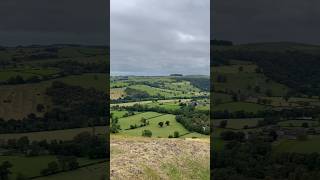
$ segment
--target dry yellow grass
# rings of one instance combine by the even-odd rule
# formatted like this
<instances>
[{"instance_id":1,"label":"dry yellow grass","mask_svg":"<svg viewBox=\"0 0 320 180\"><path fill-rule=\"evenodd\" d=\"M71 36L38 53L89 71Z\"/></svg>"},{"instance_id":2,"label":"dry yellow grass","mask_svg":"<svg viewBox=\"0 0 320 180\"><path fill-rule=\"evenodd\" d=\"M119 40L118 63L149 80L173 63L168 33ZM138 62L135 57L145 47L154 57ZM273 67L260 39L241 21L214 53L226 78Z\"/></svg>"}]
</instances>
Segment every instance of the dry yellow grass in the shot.
<instances>
[{"instance_id":1,"label":"dry yellow grass","mask_svg":"<svg viewBox=\"0 0 320 180\"><path fill-rule=\"evenodd\" d=\"M119 99L120 98L124 96L125 96L126 92L125 94L125 88L111 88L110 91L110 98L113 100Z\"/></svg>"},{"instance_id":2,"label":"dry yellow grass","mask_svg":"<svg viewBox=\"0 0 320 180\"><path fill-rule=\"evenodd\" d=\"M14 119L21 119L25 117L31 113L34 113L40 116L44 113L38 113L36 108L38 104L43 104L47 106L44 110L47 110L51 104L48 96L45 95L44 86L41 84L21 84L23 85L5 86L1 86L0 89L1 92L0 97L0 117L6 120L13 118Z\"/></svg>"},{"instance_id":3,"label":"dry yellow grass","mask_svg":"<svg viewBox=\"0 0 320 180\"><path fill-rule=\"evenodd\" d=\"M134 179L138 180L153 179L196 179L203 180L210 179L210 170L209 166L210 154L210 148L209 139L194 140L192 139L177 139L153 138L115 136L111 135L111 151L110 174L111 179L115 180Z\"/></svg>"}]
</instances>

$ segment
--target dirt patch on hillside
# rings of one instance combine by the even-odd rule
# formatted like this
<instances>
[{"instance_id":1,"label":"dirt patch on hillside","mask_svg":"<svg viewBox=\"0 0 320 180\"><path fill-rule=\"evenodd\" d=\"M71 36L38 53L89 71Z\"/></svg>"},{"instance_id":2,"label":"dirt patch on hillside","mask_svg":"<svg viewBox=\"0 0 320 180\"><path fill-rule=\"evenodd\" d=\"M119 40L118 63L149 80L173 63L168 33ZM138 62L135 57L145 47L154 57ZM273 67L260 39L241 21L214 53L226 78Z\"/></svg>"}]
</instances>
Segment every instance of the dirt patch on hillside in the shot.
<instances>
[{"instance_id":1,"label":"dirt patch on hillside","mask_svg":"<svg viewBox=\"0 0 320 180\"><path fill-rule=\"evenodd\" d=\"M191 179L209 179L209 172L210 149L209 140L174 139L156 138L127 138L111 137L111 160L110 173L111 179L117 180L128 179Z\"/></svg>"}]
</instances>

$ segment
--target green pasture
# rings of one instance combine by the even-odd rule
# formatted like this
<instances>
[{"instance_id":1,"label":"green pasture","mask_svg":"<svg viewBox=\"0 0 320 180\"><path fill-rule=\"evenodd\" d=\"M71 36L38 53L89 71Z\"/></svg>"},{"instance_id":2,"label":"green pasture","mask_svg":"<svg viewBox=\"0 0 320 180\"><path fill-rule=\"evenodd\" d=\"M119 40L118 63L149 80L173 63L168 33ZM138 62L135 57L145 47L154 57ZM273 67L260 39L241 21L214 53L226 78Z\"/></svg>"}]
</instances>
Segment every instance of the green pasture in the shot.
<instances>
[{"instance_id":1,"label":"green pasture","mask_svg":"<svg viewBox=\"0 0 320 180\"><path fill-rule=\"evenodd\" d=\"M129 111L121 111L113 110L109 113L112 113L114 117L121 118Z\"/></svg>"},{"instance_id":2,"label":"green pasture","mask_svg":"<svg viewBox=\"0 0 320 180\"><path fill-rule=\"evenodd\" d=\"M212 110L213 111L221 111L228 110L230 112L242 111L256 113L256 112L265 110L269 108L268 106L261 105L259 104L243 102L230 102L232 103L227 103L216 105L215 104Z\"/></svg>"},{"instance_id":3,"label":"green pasture","mask_svg":"<svg viewBox=\"0 0 320 180\"><path fill-rule=\"evenodd\" d=\"M78 75L74 75L56 79L56 81L61 81L67 84L79 86L86 88L94 88L101 91L106 92L107 92L107 84L106 86L107 79L107 75L103 73L87 73L89 74Z\"/></svg>"},{"instance_id":4,"label":"green pasture","mask_svg":"<svg viewBox=\"0 0 320 180\"><path fill-rule=\"evenodd\" d=\"M16 155L14 156L0 156L0 162L5 161L9 161L13 166L11 170L12 170L12 172L11 179L15 179L14 177L19 173L20 173L28 177L39 176L41 171L41 170L46 168L49 162L56 161L57 161L56 157L54 156L49 155L45 156L38 156L32 157L20 156ZM90 163L98 161L96 160L92 160L85 158L77 158L79 165L84 165Z\"/></svg>"},{"instance_id":5,"label":"green pasture","mask_svg":"<svg viewBox=\"0 0 320 180\"><path fill-rule=\"evenodd\" d=\"M175 116L170 114L165 114L167 115L160 116L149 120L150 124L146 126L130 130L123 130L119 133L122 134L132 136L141 136L143 130L148 130L152 131L152 137L158 137L167 138L170 134L173 135L174 133L174 131L179 131L180 135L182 135L186 133L189 133L189 131L185 129L182 125L175 120ZM166 123L164 122L169 121L170 121L170 125L168 126L164 124L163 127L161 127L157 124L160 122ZM134 124L136 122L131 122L131 124Z\"/></svg>"},{"instance_id":6,"label":"green pasture","mask_svg":"<svg viewBox=\"0 0 320 180\"><path fill-rule=\"evenodd\" d=\"M225 120L227 121L227 125L226 128L239 129L243 129L245 125L246 126L251 127L256 127L259 121L264 119L262 118L248 118L246 119L221 119L213 120L213 122L216 127L219 126L220 122Z\"/></svg>"},{"instance_id":7,"label":"green pasture","mask_svg":"<svg viewBox=\"0 0 320 180\"><path fill-rule=\"evenodd\" d=\"M276 142L274 145L274 148L275 152L287 152L306 153L311 153L316 152L320 153L320 136L318 135L313 136L309 135L307 140L301 141L303 140L280 140L280 142Z\"/></svg>"},{"instance_id":8,"label":"green pasture","mask_svg":"<svg viewBox=\"0 0 320 180\"><path fill-rule=\"evenodd\" d=\"M282 96L286 94L289 89L289 88L281 84L271 80L266 80L268 79L265 75L256 73L217 73L212 76L213 80L215 91L220 91L227 92L231 91L238 92L240 89L240 92L247 94L261 94L265 95L265 94L267 90L271 90L273 96ZM217 79L218 75L222 75L222 76L226 77L226 82L217 82ZM254 89L257 86L261 87L260 88L260 92L256 93ZM220 67L214 67L218 69Z\"/></svg>"},{"instance_id":9,"label":"green pasture","mask_svg":"<svg viewBox=\"0 0 320 180\"><path fill-rule=\"evenodd\" d=\"M212 92L212 96L215 103L218 104L230 102L232 101L232 99L231 95L223 93Z\"/></svg>"},{"instance_id":10,"label":"green pasture","mask_svg":"<svg viewBox=\"0 0 320 180\"><path fill-rule=\"evenodd\" d=\"M213 72L216 73L255 73L256 69L258 66L253 64L247 65L241 65L237 64L239 65L232 65L224 66L214 67ZM241 69L242 67L242 71L240 71Z\"/></svg>"},{"instance_id":11,"label":"green pasture","mask_svg":"<svg viewBox=\"0 0 320 180\"><path fill-rule=\"evenodd\" d=\"M53 175L40 178L37 179L40 180L58 180L56 179L63 180L68 180L72 179L79 180L86 180L90 179L94 180L107 179L107 177L110 177L107 174L107 169L109 165L109 163L99 163L101 164L97 164L86 167L80 168L72 171L64 172Z\"/></svg>"},{"instance_id":12,"label":"green pasture","mask_svg":"<svg viewBox=\"0 0 320 180\"><path fill-rule=\"evenodd\" d=\"M141 118L145 118L147 119L162 115L162 114L155 112L147 112L143 113L140 113L132 116L121 118L119 120L119 124L122 130L129 128L130 128L130 125L136 125L134 124L140 125L141 123ZM149 121L151 121L150 119Z\"/></svg>"},{"instance_id":13,"label":"green pasture","mask_svg":"<svg viewBox=\"0 0 320 180\"><path fill-rule=\"evenodd\" d=\"M0 140L17 139L21 137L26 136L32 141L48 140L46 141L48 141L56 139L59 140L70 140L78 134L82 132L90 132L90 134L93 130L93 128L89 127L87 128L79 128L71 129L59 130L49 131L35 132L25 133L5 134L0 134ZM103 126L99 126L95 127L95 133L98 134L105 135L107 132L107 127Z\"/></svg>"},{"instance_id":14,"label":"green pasture","mask_svg":"<svg viewBox=\"0 0 320 180\"><path fill-rule=\"evenodd\" d=\"M288 127L302 127L303 122L304 123L308 123L309 127L317 127L319 126L319 122L318 121L306 120L286 120L288 121L284 121L278 122L278 125Z\"/></svg>"}]
</instances>

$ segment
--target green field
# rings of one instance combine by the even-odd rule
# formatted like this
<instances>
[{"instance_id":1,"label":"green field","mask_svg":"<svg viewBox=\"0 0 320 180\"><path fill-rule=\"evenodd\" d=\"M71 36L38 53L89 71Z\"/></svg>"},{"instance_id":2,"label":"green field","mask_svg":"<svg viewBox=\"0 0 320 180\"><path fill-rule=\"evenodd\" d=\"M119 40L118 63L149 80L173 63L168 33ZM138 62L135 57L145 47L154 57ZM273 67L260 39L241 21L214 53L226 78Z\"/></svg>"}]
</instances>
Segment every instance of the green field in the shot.
<instances>
[{"instance_id":1,"label":"green field","mask_svg":"<svg viewBox=\"0 0 320 180\"><path fill-rule=\"evenodd\" d=\"M13 178L18 174L16 173L21 173L26 176L29 177L38 176L40 175L40 171L46 167L48 163L53 161L57 161L56 157L54 156L38 156L34 157L16 156L0 156L0 162L3 161L8 161L13 164L12 170L12 174L11 178ZM98 160L92 160L84 158L77 158L79 165L84 165L90 163L96 162Z\"/></svg>"},{"instance_id":2,"label":"green field","mask_svg":"<svg viewBox=\"0 0 320 180\"><path fill-rule=\"evenodd\" d=\"M12 118L17 119L21 119L25 117L31 113L34 113L40 116L43 114L37 112L36 108L38 104L42 104L46 106L46 110L50 109L51 105L51 102L48 96L45 94L46 88L50 87L51 83L54 81L61 81L67 84L81 86L85 88L94 88L101 91L106 92L107 87L105 84L107 78L105 74L88 74L69 76L65 77L33 84L7 85L1 86L0 89L1 92L0 97L0 117L6 119L6 120Z\"/></svg>"},{"instance_id":3,"label":"green field","mask_svg":"<svg viewBox=\"0 0 320 180\"><path fill-rule=\"evenodd\" d=\"M151 104L151 105L155 102L151 101L139 101L137 102L131 102L123 103L111 104L111 107L115 106L126 107L133 106L135 104ZM176 103L180 101L183 102L188 102L192 99L172 99L170 100L158 100L157 103L164 103L162 104L171 103Z\"/></svg>"},{"instance_id":4,"label":"green field","mask_svg":"<svg viewBox=\"0 0 320 180\"><path fill-rule=\"evenodd\" d=\"M199 93L193 92L195 93L191 92L191 93L187 91L181 91L166 89L152 87L145 85L133 85L128 87L130 87L130 88L146 92L147 93L151 96L159 96L157 95L164 96L166 98L182 97L189 98Z\"/></svg>"},{"instance_id":5,"label":"green field","mask_svg":"<svg viewBox=\"0 0 320 180\"><path fill-rule=\"evenodd\" d=\"M59 140L71 140L78 134L82 132L92 132L92 128L90 127L86 128L67 129L63 130L48 131L38 132L24 133L8 134L0 134L0 140L17 139L21 137L26 136L32 141L34 140L36 141L45 140L45 139L49 141L52 140L56 139ZM96 135L97 134L105 135L107 131L107 127L101 126L95 128Z\"/></svg>"},{"instance_id":6,"label":"green field","mask_svg":"<svg viewBox=\"0 0 320 180\"><path fill-rule=\"evenodd\" d=\"M229 112L242 111L242 110L248 112L256 112L265 110L269 108L268 106L261 105L259 104L243 102L233 102L229 103L221 104L214 106L213 112L214 111L221 111L228 110Z\"/></svg>"},{"instance_id":7,"label":"green field","mask_svg":"<svg viewBox=\"0 0 320 180\"><path fill-rule=\"evenodd\" d=\"M0 70L0 81L5 81L13 77L20 76L25 80L33 76L38 76L38 77L55 75L56 74L60 71L59 70L55 68L31 68L28 67L24 68L16 68L12 69Z\"/></svg>"},{"instance_id":8,"label":"green field","mask_svg":"<svg viewBox=\"0 0 320 180\"><path fill-rule=\"evenodd\" d=\"M162 114L155 112L147 112L143 113L140 113L136 115L131 116L122 118L119 119L119 124L123 130L131 127L129 126L131 125L136 125L134 124L140 125L141 123L141 118L145 118L147 119L155 117L162 115Z\"/></svg>"},{"instance_id":9,"label":"green field","mask_svg":"<svg viewBox=\"0 0 320 180\"><path fill-rule=\"evenodd\" d=\"M149 120L150 124L150 125L130 130L125 130L120 132L120 134L122 134L132 136L141 136L143 130L151 130L152 132L152 136L155 137L160 137L167 138L170 134L173 135L174 131L178 131L180 134L180 135L190 132L184 128L180 123L176 122L175 117L176 116L168 114L166 115L160 116ZM165 123L166 121L170 121L170 125L169 126L163 125L165 126L161 127L157 124L160 122L164 122ZM139 122L140 119L135 119L135 121ZM122 121L120 118L120 124L122 124L121 121ZM135 122L130 122L130 123L134 123ZM130 124L129 123L125 122L128 124Z\"/></svg>"},{"instance_id":10,"label":"green field","mask_svg":"<svg viewBox=\"0 0 320 180\"><path fill-rule=\"evenodd\" d=\"M249 119L225 119L228 122L226 127L228 128L237 129L242 129L245 127L243 126L253 127L257 126L258 122L261 120L263 120L263 118L251 118ZM213 122L215 126L219 126L219 123L224 120L224 119L220 119L216 120L213 120Z\"/></svg>"},{"instance_id":11,"label":"green field","mask_svg":"<svg viewBox=\"0 0 320 180\"><path fill-rule=\"evenodd\" d=\"M185 135L181 136L181 138L209 138L209 135L199 134L201 133L191 132L193 133L189 133Z\"/></svg>"},{"instance_id":12,"label":"green field","mask_svg":"<svg viewBox=\"0 0 320 180\"><path fill-rule=\"evenodd\" d=\"M251 95L256 94L265 94L267 90L271 90L273 96L281 96L287 93L289 88L283 85L272 80L268 80L268 78L264 74L252 72L256 67L256 65L240 65L244 68L243 72L239 72L238 68L241 67L238 65L234 65L230 66L222 66L214 68L217 73L214 74L212 78L215 85L215 91L220 91L227 92L232 91L236 92L240 91L242 93ZM226 78L226 82L218 82L217 79L218 76L223 76ZM259 92L254 91L255 86L261 87Z\"/></svg>"},{"instance_id":13,"label":"green field","mask_svg":"<svg viewBox=\"0 0 320 180\"><path fill-rule=\"evenodd\" d=\"M307 140L302 141L296 140L282 140L274 145L274 148L275 152L287 152L306 153L311 153L316 152L320 153L320 136L313 136L309 135Z\"/></svg>"},{"instance_id":14,"label":"green field","mask_svg":"<svg viewBox=\"0 0 320 180\"><path fill-rule=\"evenodd\" d=\"M110 112L112 113L114 117L121 118L127 113L129 112L127 111L114 111L116 110Z\"/></svg>"},{"instance_id":15,"label":"green field","mask_svg":"<svg viewBox=\"0 0 320 180\"><path fill-rule=\"evenodd\" d=\"M302 127L303 122L304 123L306 123L310 126L308 127L317 127L319 126L319 122L318 121L298 120L286 120L288 121L283 121L278 123L278 125L286 127L291 127L289 126L296 127Z\"/></svg>"},{"instance_id":16,"label":"green field","mask_svg":"<svg viewBox=\"0 0 320 180\"><path fill-rule=\"evenodd\" d=\"M232 98L231 95L222 93L213 92L212 95L213 99L215 103L215 104L219 104L223 103L232 102Z\"/></svg>"},{"instance_id":17,"label":"green field","mask_svg":"<svg viewBox=\"0 0 320 180\"><path fill-rule=\"evenodd\" d=\"M89 73L91 74L75 75L57 79L57 81L61 81L67 84L79 86L86 88L94 88L101 91L106 92L107 92L107 85L104 84L107 82L107 75L102 73Z\"/></svg>"},{"instance_id":18,"label":"green field","mask_svg":"<svg viewBox=\"0 0 320 180\"><path fill-rule=\"evenodd\" d=\"M72 179L81 180L89 180L87 179L96 180L102 180L107 179L107 168L109 165L109 163L101 163L99 164L93 165L86 167L80 168L72 171L59 173L54 175L49 176L40 178L37 179L40 180L58 180L56 179L63 180L68 180Z\"/></svg>"}]
</instances>

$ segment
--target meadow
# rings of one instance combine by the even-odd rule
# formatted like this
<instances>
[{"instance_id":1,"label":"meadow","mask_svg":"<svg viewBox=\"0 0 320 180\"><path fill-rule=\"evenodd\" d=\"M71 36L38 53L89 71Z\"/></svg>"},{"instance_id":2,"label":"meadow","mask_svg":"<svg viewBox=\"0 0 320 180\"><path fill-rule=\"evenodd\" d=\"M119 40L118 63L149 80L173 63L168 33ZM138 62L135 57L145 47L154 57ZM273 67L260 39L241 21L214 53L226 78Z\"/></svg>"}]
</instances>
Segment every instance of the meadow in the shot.
<instances>
[{"instance_id":1,"label":"meadow","mask_svg":"<svg viewBox=\"0 0 320 180\"><path fill-rule=\"evenodd\" d=\"M42 169L47 166L48 163L53 161L57 161L57 158L54 156L48 155L46 156L29 157L21 156L0 156L0 161L9 161L13 166L12 170L12 174L10 178L15 179L16 176L20 173L27 177L34 177L42 175L40 173ZM77 158L77 160L80 166L97 162L97 160L92 160L84 158ZM30 162L32 162L32 166L30 166Z\"/></svg>"},{"instance_id":2,"label":"meadow","mask_svg":"<svg viewBox=\"0 0 320 180\"><path fill-rule=\"evenodd\" d=\"M106 179L108 176L106 169L108 168L109 164L110 163L98 163L100 164L96 164L80 168L72 171L59 173L51 176L36 178L39 180L57 180L55 179L64 180L76 179L79 180L86 180L90 179L95 180Z\"/></svg>"},{"instance_id":3,"label":"meadow","mask_svg":"<svg viewBox=\"0 0 320 180\"><path fill-rule=\"evenodd\" d=\"M214 111L221 111L228 110L230 112L243 111L241 110L248 112L252 112L256 113L256 112L265 110L270 108L267 106L253 103L243 102L229 102L231 103L227 103L216 105L214 107Z\"/></svg>"},{"instance_id":4,"label":"meadow","mask_svg":"<svg viewBox=\"0 0 320 180\"><path fill-rule=\"evenodd\" d=\"M139 127L135 129L129 130L124 130L119 133L121 134L131 136L141 136L143 130L149 130L152 132L152 136L155 137L168 138L169 134L173 136L175 131L178 131L180 135L182 135L190 132L184 128L180 123L176 122L175 117L174 115L166 114L161 116L157 116L153 118L147 118L150 123L149 125L143 127ZM137 122L138 125L140 120L140 119L135 118L130 121L131 122L125 121L124 123L122 119L120 119L120 126L122 126L122 124L128 125L129 123L134 124ZM165 123L162 128L157 124L160 122L166 123L164 122L169 121L171 125L167 126ZM144 114L140 114L138 115L142 115ZM196 136L196 134L193 135Z\"/></svg>"},{"instance_id":5,"label":"meadow","mask_svg":"<svg viewBox=\"0 0 320 180\"><path fill-rule=\"evenodd\" d=\"M308 136L308 139L306 140L301 141L299 140L282 140L274 144L274 151L277 152L289 152L300 153L304 153L304 154L317 152L320 153L320 146L319 142L320 140L320 136L318 135L314 135L316 136Z\"/></svg>"},{"instance_id":6,"label":"meadow","mask_svg":"<svg viewBox=\"0 0 320 180\"><path fill-rule=\"evenodd\" d=\"M36 132L24 133L20 133L0 134L0 140L5 141L9 139L17 139L26 136L32 141L38 141L45 140L49 141L54 140L71 140L78 134L84 132L90 132L90 134L93 130L91 126L86 128L78 128L72 129L56 130L48 131ZM104 126L96 126L95 129L95 133L99 135L106 135L108 129Z\"/></svg>"}]
</instances>

